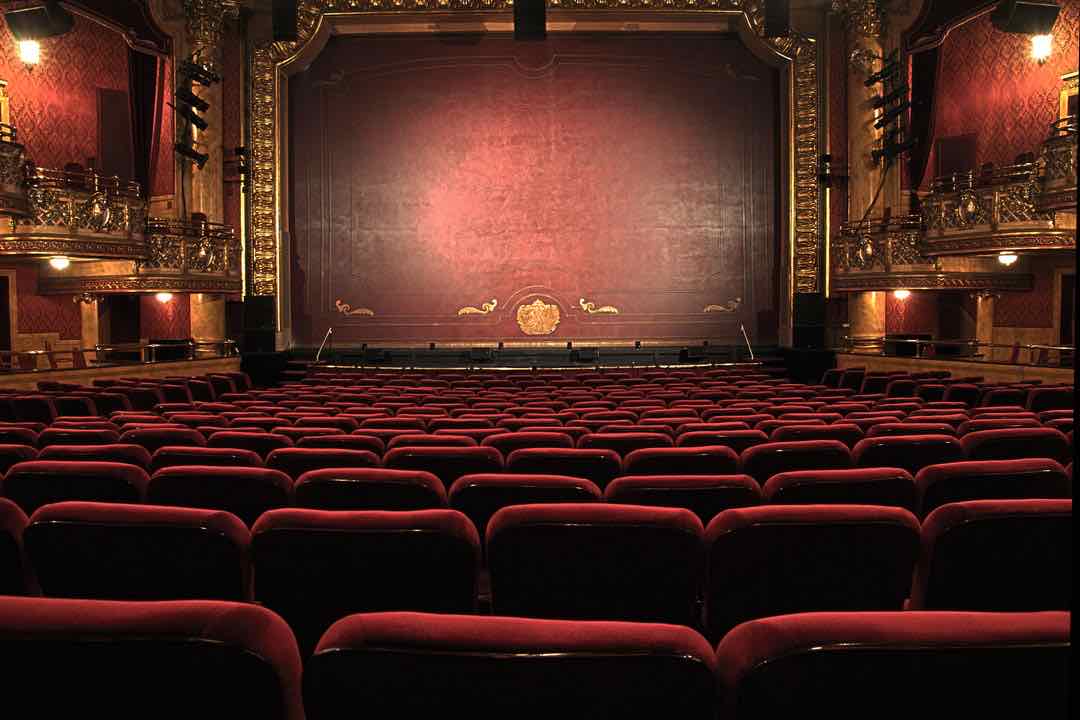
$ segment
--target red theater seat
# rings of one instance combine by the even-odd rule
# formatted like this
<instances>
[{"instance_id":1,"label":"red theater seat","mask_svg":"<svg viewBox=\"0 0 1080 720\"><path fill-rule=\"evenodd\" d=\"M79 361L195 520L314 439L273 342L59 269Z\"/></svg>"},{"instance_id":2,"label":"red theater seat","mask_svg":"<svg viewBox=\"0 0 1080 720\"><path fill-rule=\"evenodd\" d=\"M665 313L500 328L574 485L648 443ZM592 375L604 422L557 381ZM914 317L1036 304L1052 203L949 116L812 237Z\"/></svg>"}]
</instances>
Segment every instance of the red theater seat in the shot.
<instances>
[{"instance_id":1,"label":"red theater seat","mask_svg":"<svg viewBox=\"0 0 1080 720\"><path fill-rule=\"evenodd\" d=\"M0 498L0 595L30 595L34 585L30 576L30 570L23 551L23 534L28 521L27 516L15 503L5 498Z\"/></svg>"},{"instance_id":2,"label":"red theater seat","mask_svg":"<svg viewBox=\"0 0 1080 720\"><path fill-rule=\"evenodd\" d=\"M38 445L38 432L28 428L9 425L0 425L0 443L8 445L22 445L34 447Z\"/></svg>"},{"instance_id":3,"label":"red theater seat","mask_svg":"<svg viewBox=\"0 0 1080 720\"><path fill-rule=\"evenodd\" d=\"M915 483L910 473L903 469L882 467L833 470L809 470L785 472L774 475L767 481L763 489L764 501L775 504L858 504L896 506L914 512L916 508L916 496Z\"/></svg>"},{"instance_id":4,"label":"red theater seat","mask_svg":"<svg viewBox=\"0 0 1080 720\"><path fill-rule=\"evenodd\" d=\"M1072 600L1072 499L1024 499L1020 500L978 500L948 504L937 508L924 520L922 532L922 553L914 578L910 605L912 609L943 610L972 610L1002 612L1070 609Z\"/></svg>"},{"instance_id":5,"label":"red theater seat","mask_svg":"<svg viewBox=\"0 0 1080 720\"><path fill-rule=\"evenodd\" d=\"M503 458L499 451L490 447L403 447L387 451L383 458L383 465L388 468L395 469L428 471L440 478L447 490L460 477L467 474L501 472L504 467Z\"/></svg>"},{"instance_id":6,"label":"red theater seat","mask_svg":"<svg viewBox=\"0 0 1080 720\"><path fill-rule=\"evenodd\" d=\"M190 465L161 468L153 474L146 491L146 503L222 510L234 514L250 527L262 513L272 509L289 506L292 500L292 481L286 474L269 468L249 467L226 467Z\"/></svg>"},{"instance_id":7,"label":"red theater seat","mask_svg":"<svg viewBox=\"0 0 1080 720\"><path fill-rule=\"evenodd\" d=\"M932 612L818 612L765 618L746 623L729 632L716 649L722 718L771 718L824 717L851 720L867 717L868 708L876 707L875 716L895 718L1067 717L1069 704L1070 614L1066 612L1024 613Z\"/></svg>"},{"instance_id":8,"label":"red theater seat","mask_svg":"<svg viewBox=\"0 0 1080 720\"><path fill-rule=\"evenodd\" d=\"M539 431L527 432L519 431L499 434L484 438L481 444L486 447L492 447L500 451L505 457L515 450L525 448L574 448L574 441L569 435L559 432Z\"/></svg>"},{"instance_id":9,"label":"red theater seat","mask_svg":"<svg viewBox=\"0 0 1080 720\"><path fill-rule=\"evenodd\" d=\"M171 446L166 446L156 450L150 460L149 469L154 472L163 468L188 465L199 465L229 467L263 467L263 462L260 456L252 450L233 448L222 448Z\"/></svg>"},{"instance_id":10,"label":"red theater seat","mask_svg":"<svg viewBox=\"0 0 1080 720\"><path fill-rule=\"evenodd\" d=\"M953 425L945 422L929 421L914 422L910 421L875 424L866 431L866 437L897 436L924 435L954 435L958 432Z\"/></svg>"},{"instance_id":11,"label":"red theater seat","mask_svg":"<svg viewBox=\"0 0 1080 720\"><path fill-rule=\"evenodd\" d=\"M589 449L529 448L514 451L507 457L506 470L512 473L563 475L588 479L602 489L621 472L621 459L616 451L599 449Z\"/></svg>"},{"instance_id":12,"label":"red theater seat","mask_svg":"<svg viewBox=\"0 0 1080 720\"><path fill-rule=\"evenodd\" d=\"M680 447L724 446L731 448L735 453L740 453L748 448L768 442L768 436L765 432L755 429L748 430L694 431L679 434L675 444Z\"/></svg>"},{"instance_id":13,"label":"red theater seat","mask_svg":"<svg viewBox=\"0 0 1080 720\"><path fill-rule=\"evenodd\" d=\"M859 467L888 467L901 468L914 475L921 469L929 465L960 461L966 459L960 441L950 435L902 435L892 436L868 437L856 444L852 451L854 463Z\"/></svg>"},{"instance_id":14,"label":"red theater seat","mask_svg":"<svg viewBox=\"0 0 1080 720\"><path fill-rule=\"evenodd\" d=\"M523 716L542 718L673 718L701 720L715 719L716 697L713 653L705 639L689 628L661 624L575 621L394 612L353 615L334 624L321 639L305 670L305 709L309 720L335 720L348 716L350 709L363 708L369 717L422 718L441 717L500 718Z\"/></svg>"},{"instance_id":15,"label":"red theater seat","mask_svg":"<svg viewBox=\"0 0 1080 720\"><path fill-rule=\"evenodd\" d=\"M14 501L27 513L32 513L43 505L69 500L80 500L102 502L136 503L142 500L148 481L146 471L137 466L111 462L79 461L31 460L13 465L3 479L3 495Z\"/></svg>"},{"instance_id":16,"label":"red theater seat","mask_svg":"<svg viewBox=\"0 0 1080 720\"><path fill-rule=\"evenodd\" d=\"M974 460L986 460L1032 458L1040 457L1053 459L1063 463L1070 462L1072 455L1069 440L1063 433L1052 428L1016 428L1012 429L997 429L969 432L961 439L966 456Z\"/></svg>"},{"instance_id":17,"label":"red theater seat","mask_svg":"<svg viewBox=\"0 0 1080 720\"><path fill-rule=\"evenodd\" d=\"M97 445L114 444L118 442L119 434L116 430L104 429L84 429L50 428L41 432L38 437L38 446L43 447L55 445Z\"/></svg>"},{"instance_id":18,"label":"red theater seat","mask_svg":"<svg viewBox=\"0 0 1080 720\"><path fill-rule=\"evenodd\" d=\"M88 461L114 462L134 465L144 469L149 469L151 461L151 454L140 445L114 443L116 444L86 445L53 445L42 449L36 457L41 460Z\"/></svg>"},{"instance_id":19,"label":"red theater seat","mask_svg":"<svg viewBox=\"0 0 1080 720\"><path fill-rule=\"evenodd\" d=\"M853 423L836 422L828 425L808 424L787 425L775 428L770 435L770 440L776 442L804 441L815 440L837 440L850 448L863 438L864 434L861 428Z\"/></svg>"},{"instance_id":20,"label":"red theater seat","mask_svg":"<svg viewBox=\"0 0 1080 720\"><path fill-rule=\"evenodd\" d=\"M683 509L607 504L514 505L497 511L487 526L487 558L491 575L492 607L494 614L540 617L635 620L694 625L697 620L696 600L702 577L701 522L695 514Z\"/></svg>"},{"instance_id":21,"label":"red theater seat","mask_svg":"<svg viewBox=\"0 0 1080 720\"><path fill-rule=\"evenodd\" d=\"M731 474L697 475L656 474L652 475L624 475L613 480L605 490L605 498L608 502L621 504L685 508L695 513L705 525L715 516L728 508L755 505L761 503L762 491L757 482L747 475Z\"/></svg>"},{"instance_id":22,"label":"red theater seat","mask_svg":"<svg viewBox=\"0 0 1080 720\"><path fill-rule=\"evenodd\" d=\"M475 608L480 551L477 533L469 519L457 511L445 509L397 512L284 509L266 513L253 528L252 550L256 600L283 616L295 631L305 657L330 625L351 613L390 609L470 613Z\"/></svg>"},{"instance_id":23,"label":"red theater seat","mask_svg":"<svg viewBox=\"0 0 1080 720\"><path fill-rule=\"evenodd\" d=\"M207 442L203 435L196 430L188 428L164 428L143 427L135 429L125 430L119 438L119 443L140 445L152 454L157 449L164 446L194 446L199 447L206 446Z\"/></svg>"},{"instance_id":24,"label":"red theater seat","mask_svg":"<svg viewBox=\"0 0 1080 720\"><path fill-rule=\"evenodd\" d=\"M464 513L474 524L483 542L489 519L501 508L514 505L546 503L581 503L602 501L602 492L593 482L582 478L554 475L497 473L464 475L455 482L448 493L451 507Z\"/></svg>"},{"instance_id":25,"label":"red theater seat","mask_svg":"<svg viewBox=\"0 0 1080 720\"><path fill-rule=\"evenodd\" d=\"M18 657L18 662L5 664L6 709L21 714L29 706L37 717L143 718L149 715L172 718L260 718L268 720L304 720L301 698L301 660L291 631L278 615L254 604L219 601L178 601L146 602L0 597L0 643L6 658Z\"/></svg>"},{"instance_id":26,"label":"red theater seat","mask_svg":"<svg viewBox=\"0 0 1080 720\"><path fill-rule=\"evenodd\" d=\"M994 499L1054 498L1071 498L1071 479L1059 463L1048 458L1028 458L1013 460L968 461L928 466L922 469L915 478L920 516L924 517L938 507L946 504L971 500Z\"/></svg>"},{"instance_id":27,"label":"red theater seat","mask_svg":"<svg viewBox=\"0 0 1080 720\"><path fill-rule=\"evenodd\" d=\"M38 452L33 446L18 444L0 444L0 475L7 472L11 466L17 463L36 459L38 456Z\"/></svg>"},{"instance_id":28,"label":"red theater seat","mask_svg":"<svg viewBox=\"0 0 1080 720\"><path fill-rule=\"evenodd\" d=\"M356 450L366 450L381 456L385 449L385 444L382 439L372 436L347 434L349 435L323 435L304 437L296 441L296 448L318 448Z\"/></svg>"},{"instance_id":29,"label":"red theater seat","mask_svg":"<svg viewBox=\"0 0 1080 720\"><path fill-rule=\"evenodd\" d=\"M1076 404L1075 388L1071 387L1043 388L1032 388L1028 393L1025 407L1034 412L1039 412L1051 410L1072 410Z\"/></svg>"},{"instance_id":30,"label":"red theater seat","mask_svg":"<svg viewBox=\"0 0 1080 720\"><path fill-rule=\"evenodd\" d=\"M337 428L344 433L348 433L359 428L360 424L355 419L345 416L308 416L297 418L295 422L295 427L333 427Z\"/></svg>"},{"instance_id":31,"label":"red theater seat","mask_svg":"<svg viewBox=\"0 0 1080 720\"><path fill-rule=\"evenodd\" d=\"M221 511L113 503L63 502L43 506L32 515L24 535L25 548L41 588L45 596L123 600L217 599L245 600L250 598L248 559L249 532L239 518Z\"/></svg>"},{"instance_id":32,"label":"red theater seat","mask_svg":"<svg viewBox=\"0 0 1080 720\"><path fill-rule=\"evenodd\" d=\"M828 610L900 610L909 592L912 574L919 550L919 523L909 511L896 507L860 505L764 505L726 510L713 519L704 533L708 556L705 620L709 638L718 639L739 623L771 615Z\"/></svg>"},{"instance_id":33,"label":"red theater seat","mask_svg":"<svg viewBox=\"0 0 1080 720\"><path fill-rule=\"evenodd\" d=\"M19 395L11 398L11 404L13 409L15 420L25 422L40 422L47 425L54 421L59 414L51 398L44 395Z\"/></svg>"},{"instance_id":34,"label":"red theater seat","mask_svg":"<svg viewBox=\"0 0 1080 720\"><path fill-rule=\"evenodd\" d=\"M207 445L212 448L221 448L249 450L256 453L265 460L274 451L293 447L293 441L287 437L276 433L233 431L221 431L213 434L207 441Z\"/></svg>"},{"instance_id":35,"label":"red theater seat","mask_svg":"<svg viewBox=\"0 0 1080 720\"><path fill-rule=\"evenodd\" d=\"M736 473L738 468L738 456L731 448L724 446L701 446L699 447L670 447L646 448L632 451L623 458L622 473L628 475L723 475Z\"/></svg>"},{"instance_id":36,"label":"red theater seat","mask_svg":"<svg viewBox=\"0 0 1080 720\"><path fill-rule=\"evenodd\" d=\"M302 474L313 470L376 467L380 464L379 458L375 453L364 450L312 448L298 448L293 447L274 450L265 457L266 467L282 471L296 481Z\"/></svg>"},{"instance_id":37,"label":"red theater seat","mask_svg":"<svg viewBox=\"0 0 1080 720\"><path fill-rule=\"evenodd\" d=\"M763 486L772 475L786 471L808 469L841 469L851 467L852 463L851 452L846 445L836 440L813 440L811 441L771 442L751 447L743 451L740 456L740 471L753 477Z\"/></svg>"},{"instance_id":38,"label":"red theater seat","mask_svg":"<svg viewBox=\"0 0 1080 720\"><path fill-rule=\"evenodd\" d=\"M392 470L371 467L367 468L332 468L307 471L298 477L294 486L296 506L304 508L326 510L416 510L445 508L447 504L446 492L440 480L432 474L424 471Z\"/></svg>"},{"instance_id":39,"label":"red theater seat","mask_svg":"<svg viewBox=\"0 0 1080 720\"><path fill-rule=\"evenodd\" d=\"M457 435L438 435L422 433L412 433L393 437L386 442L386 449L390 450L400 447L474 447L479 444L471 437Z\"/></svg>"}]
</instances>

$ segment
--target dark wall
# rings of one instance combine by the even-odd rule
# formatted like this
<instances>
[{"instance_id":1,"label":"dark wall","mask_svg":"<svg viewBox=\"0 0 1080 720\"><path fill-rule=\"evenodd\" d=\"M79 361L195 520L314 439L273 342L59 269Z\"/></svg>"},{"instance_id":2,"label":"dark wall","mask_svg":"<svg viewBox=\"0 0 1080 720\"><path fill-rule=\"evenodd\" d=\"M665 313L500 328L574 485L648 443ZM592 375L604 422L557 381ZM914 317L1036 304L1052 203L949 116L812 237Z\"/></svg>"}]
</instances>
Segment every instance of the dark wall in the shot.
<instances>
[{"instance_id":1,"label":"dark wall","mask_svg":"<svg viewBox=\"0 0 1080 720\"><path fill-rule=\"evenodd\" d=\"M317 344L332 323L337 342L418 341L737 338L740 321L761 344L776 339L779 162L778 145L779 73L752 55L734 35L551 35L542 43L516 43L508 36L334 37L309 69L290 81L292 276L293 324L298 344ZM560 322L549 336L526 336L516 321L518 307L538 298L559 308ZM581 300L618 308L619 314L587 314ZM498 304L490 314L457 314L494 299ZM724 306L738 299L732 312L703 312L707 305ZM344 314L365 307L374 314Z\"/></svg>"}]
</instances>

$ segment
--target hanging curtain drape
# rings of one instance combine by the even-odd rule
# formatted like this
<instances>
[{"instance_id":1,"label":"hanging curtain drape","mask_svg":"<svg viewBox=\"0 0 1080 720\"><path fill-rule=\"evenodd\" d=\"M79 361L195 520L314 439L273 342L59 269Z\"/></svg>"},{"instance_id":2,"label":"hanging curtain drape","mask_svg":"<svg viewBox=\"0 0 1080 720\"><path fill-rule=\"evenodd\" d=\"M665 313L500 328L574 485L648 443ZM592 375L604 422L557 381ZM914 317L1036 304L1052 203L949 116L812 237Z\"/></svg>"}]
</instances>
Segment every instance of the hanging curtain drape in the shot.
<instances>
[{"instance_id":1,"label":"hanging curtain drape","mask_svg":"<svg viewBox=\"0 0 1080 720\"><path fill-rule=\"evenodd\" d=\"M149 198L152 190L151 185L155 174L159 147L164 99L164 58L129 48L128 53L129 79L129 101L131 112L131 129L135 180L140 184L144 196Z\"/></svg>"},{"instance_id":2,"label":"hanging curtain drape","mask_svg":"<svg viewBox=\"0 0 1080 720\"><path fill-rule=\"evenodd\" d=\"M929 49L911 55L911 123L909 136L918 138L918 143L914 146L909 154L908 162L909 178L912 190L919 187L925 174L933 142L934 101L940 60L940 47Z\"/></svg>"}]
</instances>

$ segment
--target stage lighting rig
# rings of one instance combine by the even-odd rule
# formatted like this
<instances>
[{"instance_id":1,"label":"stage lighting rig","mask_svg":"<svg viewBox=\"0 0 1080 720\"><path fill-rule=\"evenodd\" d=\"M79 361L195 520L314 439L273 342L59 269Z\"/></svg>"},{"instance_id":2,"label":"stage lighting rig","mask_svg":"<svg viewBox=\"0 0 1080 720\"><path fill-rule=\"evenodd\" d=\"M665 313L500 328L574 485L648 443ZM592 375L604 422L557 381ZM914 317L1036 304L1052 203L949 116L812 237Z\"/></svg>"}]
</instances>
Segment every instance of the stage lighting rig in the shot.
<instances>
[{"instance_id":1,"label":"stage lighting rig","mask_svg":"<svg viewBox=\"0 0 1080 720\"><path fill-rule=\"evenodd\" d=\"M174 147L176 153L185 157L193 161L201 171L209 158L208 154L201 153L188 146L183 143L176 143Z\"/></svg>"},{"instance_id":2,"label":"stage lighting rig","mask_svg":"<svg viewBox=\"0 0 1080 720\"><path fill-rule=\"evenodd\" d=\"M194 162L199 169L203 168L209 156L194 149L195 142L194 130L204 131L208 129L210 123L198 113L204 113L211 107L208 102L194 93L193 88L195 84L206 87L221 82L221 77L210 69L189 59L181 62L178 68L179 81L174 92L175 104L170 103L179 118L188 121L183 131L183 140L175 144L175 149L178 154Z\"/></svg>"},{"instance_id":3,"label":"stage lighting rig","mask_svg":"<svg viewBox=\"0 0 1080 720\"><path fill-rule=\"evenodd\" d=\"M221 81L221 77L204 66L185 60L180 63L179 72L180 76L186 81L194 82L204 86L209 86L217 83Z\"/></svg>"}]
</instances>

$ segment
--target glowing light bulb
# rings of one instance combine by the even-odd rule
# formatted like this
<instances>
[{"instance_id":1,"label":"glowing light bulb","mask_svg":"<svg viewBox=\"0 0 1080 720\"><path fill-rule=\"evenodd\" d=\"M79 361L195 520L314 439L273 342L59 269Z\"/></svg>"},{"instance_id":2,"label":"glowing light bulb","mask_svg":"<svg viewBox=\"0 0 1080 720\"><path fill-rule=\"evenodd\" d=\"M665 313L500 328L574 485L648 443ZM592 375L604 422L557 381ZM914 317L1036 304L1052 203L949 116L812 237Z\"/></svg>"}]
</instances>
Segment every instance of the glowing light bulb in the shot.
<instances>
[{"instance_id":1,"label":"glowing light bulb","mask_svg":"<svg viewBox=\"0 0 1080 720\"><path fill-rule=\"evenodd\" d=\"M67 269L70 265L70 258L63 256L57 256L49 259L49 265L56 270L61 271Z\"/></svg>"},{"instance_id":2,"label":"glowing light bulb","mask_svg":"<svg viewBox=\"0 0 1080 720\"><path fill-rule=\"evenodd\" d=\"M1040 64L1045 63L1050 56L1052 51L1052 35L1047 34L1041 35L1033 35L1031 39L1032 43L1031 55Z\"/></svg>"},{"instance_id":3,"label":"glowing light bulb","mask_svg":"<svg viewBox=\"0 0 1080 720\"><path fill-rule=\"evenodd\" d=\"M903 289L898 289L900 290L895 290L893 294L895 298L899 300L903 300L909 297L911 293L909 290Z\"/></svg>"},{"instance_id":4,"label":"glowing light bulb","mask_svg":"<svg viewBox=\"0 0 1080 720\"><path fill-rule=\"evenodd\" d=\"M156 300L161 303L167 303L171 301L173 297L173 294L169 292L160 292L155 295Z\"/></svg>"},{"instance_id":5,"label":"glowing light bulb","mask_svg":"<svg viewBox=\"0 0 1080 720\"><path fill-rule=\"evenodd\" d=\"M1011 266L1017 261L1018 257L1015 253L1003 252L998 255L997 259L999 263L1005 266Z\"/></svg>"},{"instance_id":6,"label":"glowing light bulb","mask_svg":"<svg viewBox=\"0 0 1080 720\"><path fill-rule=\"evenodd\" d=\"M40 43L36 40L23 40L18 42L20 60L29 67L35 66L40 63L41 55L41 50Z\"/></svg>"}]
</instances>

